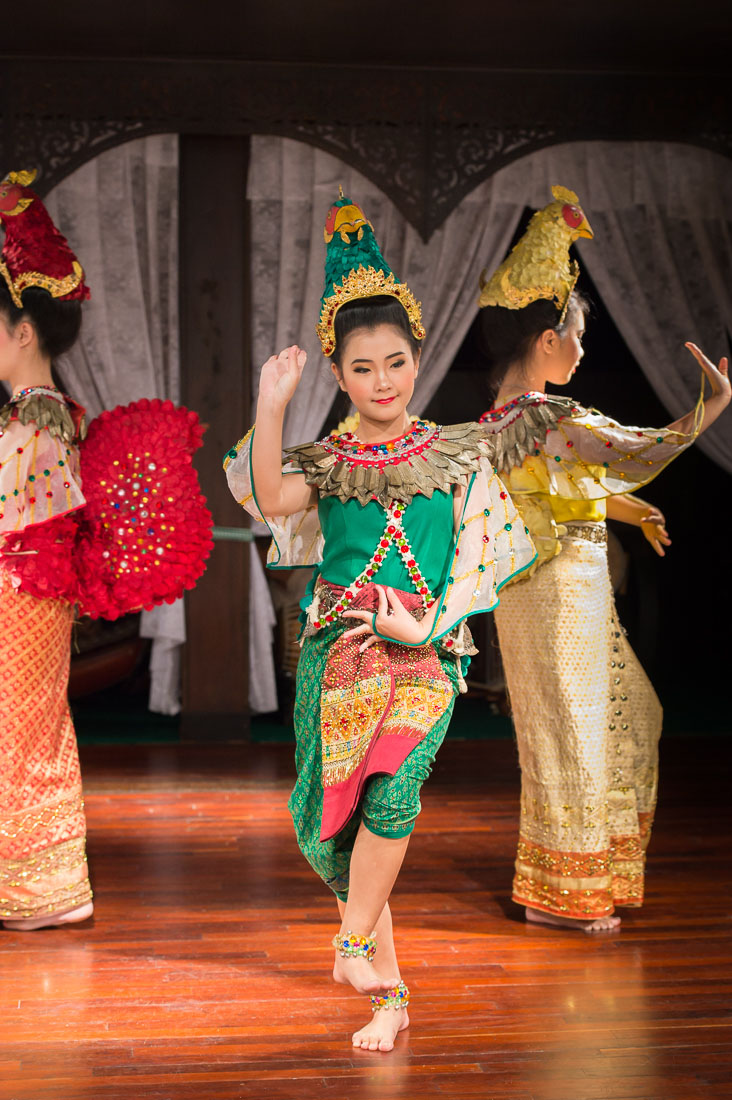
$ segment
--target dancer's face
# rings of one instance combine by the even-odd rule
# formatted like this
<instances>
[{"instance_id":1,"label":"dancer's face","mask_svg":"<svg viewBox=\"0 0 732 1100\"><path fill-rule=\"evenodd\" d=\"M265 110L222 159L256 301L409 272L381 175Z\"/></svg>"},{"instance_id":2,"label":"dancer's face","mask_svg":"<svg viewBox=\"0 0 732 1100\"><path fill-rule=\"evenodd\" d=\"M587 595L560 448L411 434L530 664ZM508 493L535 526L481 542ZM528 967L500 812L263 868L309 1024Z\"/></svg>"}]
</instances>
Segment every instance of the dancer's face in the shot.
<instances>
[{"instance_id":1,"label":"dancer's face","mask_svg":"<svg viewBox=\"0 0 732 1100\"><path fill-rule=\"evenodd\" d=\"M547 381L557 385L565 385L571 380L584 354L582 343L585 327L585 319L582 311L577 311L561 338L557 333L553 333L556 338L552 345L552 351L547 362Z\"/></svg>"},{"instance_id":2,"label":"dancer's face","mask_svg":"<svg viewBox=\"0 0 732 1100\"><path fill-rule=\"evenodd\" d=\"M348 395L363 420L386 425L404 417L413 393L419 367L419 353L414 354L403 332L391 325L383 324L373 329L355 329L346 339L339 364L331 364L340 388Z\"/></svg>"}]
</instances>

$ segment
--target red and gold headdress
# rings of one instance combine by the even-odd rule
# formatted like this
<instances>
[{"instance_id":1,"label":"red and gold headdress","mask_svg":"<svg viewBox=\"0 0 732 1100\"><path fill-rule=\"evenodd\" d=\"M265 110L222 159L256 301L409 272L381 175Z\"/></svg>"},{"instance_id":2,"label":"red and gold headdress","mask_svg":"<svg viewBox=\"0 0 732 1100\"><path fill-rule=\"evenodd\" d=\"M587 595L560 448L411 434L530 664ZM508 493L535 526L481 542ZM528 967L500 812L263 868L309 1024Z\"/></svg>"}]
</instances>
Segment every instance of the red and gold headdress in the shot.
<instances>
[{"instance_id":1,"label":"red and gold headdress","mask_svg":"<svg viewBox=\"0 0 732 1100\"><path fill-rule=\"evenodd\" d=\"M22 309L22 292L32 286L41 288L57 299L82 301L90 297L90 291L84 280L84 272L66 239L55 227L41 200L29 187L35 178L35 171L10 172L0 184L0 220L5 230L5 239L0 259L0 273L6 282L15 305Z\"/></svg>"},{"instance_id":2,"label":"red and gold headdress","mask_svg":"<svg viewBox=\"0 0 732 1100\"><path fill-rule=\"evenodd\" d=\"M556 200L534 214L524 235L489 280L485 280L485 271L481 277L479 307L500 306L513 310L522 308L539 299L552 300L564 318L571 293L579 277L579 264L569 259L569 249L572 243L580 237L593 238L592 230L574 192L559 186L554 186L551 191Z\"/></svg>"}]
</instances>

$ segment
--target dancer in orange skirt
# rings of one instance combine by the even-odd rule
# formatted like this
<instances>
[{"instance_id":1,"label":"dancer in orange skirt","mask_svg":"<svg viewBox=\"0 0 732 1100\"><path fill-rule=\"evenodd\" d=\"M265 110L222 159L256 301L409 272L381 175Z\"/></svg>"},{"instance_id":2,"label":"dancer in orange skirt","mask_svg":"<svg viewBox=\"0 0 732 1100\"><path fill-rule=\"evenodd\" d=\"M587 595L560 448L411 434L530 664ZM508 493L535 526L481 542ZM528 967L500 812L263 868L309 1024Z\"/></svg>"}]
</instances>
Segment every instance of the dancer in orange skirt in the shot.
<instances>
[{"instance_id":1,"label":"dancer in orange skirt","mask_svg":"<svg viewBox=\"0 0 732 1100\"><path fill-rule=\"evenodd\" d=\"M73 605L85 614L114 618L127 611L176 598L199 577L210 546L210 522L189 456L201 441L196 415L167 403L143 401L101 416L92 426L84 451L84 493L81 486L80 446L85 433L84 410L54 386L51 362L73 346L81 326L81 302L90 296L80 264L31 187L32 173L16 172L0 183L0 217L6 232L0 263L0 378L13 394L0 411L0 917L5 928L21 931L85 920L94 911L85 852L86 831L77 745L67 699ZM178 543L170 538L174 518ZM172 514L185 509L183 521Z\"/></svg>"}]
</instances>

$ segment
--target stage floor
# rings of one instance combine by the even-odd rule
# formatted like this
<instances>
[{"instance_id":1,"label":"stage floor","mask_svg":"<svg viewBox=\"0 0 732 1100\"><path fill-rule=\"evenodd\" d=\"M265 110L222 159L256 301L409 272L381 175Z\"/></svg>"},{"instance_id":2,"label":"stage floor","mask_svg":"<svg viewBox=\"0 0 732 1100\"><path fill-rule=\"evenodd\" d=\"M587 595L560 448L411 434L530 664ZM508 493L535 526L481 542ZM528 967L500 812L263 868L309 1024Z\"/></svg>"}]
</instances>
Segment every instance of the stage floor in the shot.
<instances>
[{"instance_id":1,"label":"stage floor","mask_svg":"<svg viewBox=\"0 0 732 1100\"><path fill-rule=\"evenodd\" d=\"M517 824L518 770L510 741L447 742L423 796L424 808L393 898L400 961L412 992L411 1025L390 1055L352 1050L349 1035L370 1017L368 1001L328 980L337 909L297 850L285 804L292 777L292 748L285 745L93 745L82 748L89 830L89 863L97 900L93 923L25 934L0 931L1 1100L309 1100L423 1100L706 1100L732 1097L732 877L729 790L732 738L670 738L664 743L660 807L650 853L646 906L625 916L622 933L596 937L526 925L508 898Z\"/></svg>"}]
</instances>

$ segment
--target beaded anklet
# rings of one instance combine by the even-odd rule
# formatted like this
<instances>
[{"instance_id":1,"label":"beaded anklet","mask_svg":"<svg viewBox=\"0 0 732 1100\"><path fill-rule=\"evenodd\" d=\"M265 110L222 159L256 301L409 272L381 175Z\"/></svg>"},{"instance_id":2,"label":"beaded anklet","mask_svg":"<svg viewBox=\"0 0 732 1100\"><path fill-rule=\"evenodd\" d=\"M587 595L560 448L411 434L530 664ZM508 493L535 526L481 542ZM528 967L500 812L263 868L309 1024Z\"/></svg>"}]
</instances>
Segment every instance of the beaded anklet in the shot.
<instances>
[{"instance_id":1,"label":"beaded anklet","mask_svg":"<svg viewBox=\"0 0 732 1100\"><path fill-rule=\"evenodd\" d=\"M363 957L371 963L376 952L376 939L372 937L357 936L350 930L344 935L337 934L333 939L332 944L342 957Z\"/></svg>"},{"instance_id":2,"label":"beaded anklet","mask_svg":"<svg viewBox=\"0 0 732 1100\"><path fill-rule=\"evenodd\" d=\"M372 1012L382 1009L393 1009L396 1011L406 1008L410 1001L409 989L402 980L398 986L388 991L383 995L372 995L370 999L372 1007Z\"/></svg>"}]
</instances>

